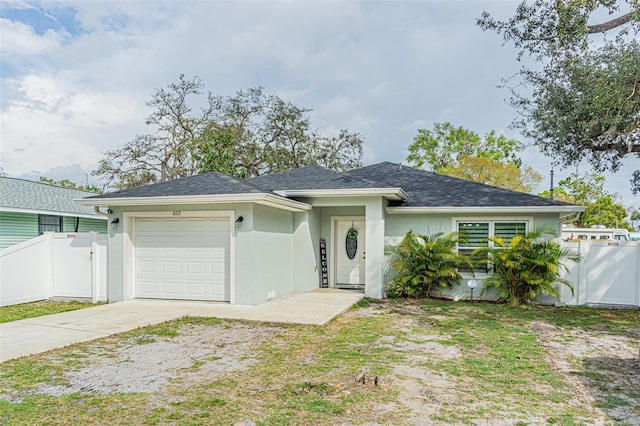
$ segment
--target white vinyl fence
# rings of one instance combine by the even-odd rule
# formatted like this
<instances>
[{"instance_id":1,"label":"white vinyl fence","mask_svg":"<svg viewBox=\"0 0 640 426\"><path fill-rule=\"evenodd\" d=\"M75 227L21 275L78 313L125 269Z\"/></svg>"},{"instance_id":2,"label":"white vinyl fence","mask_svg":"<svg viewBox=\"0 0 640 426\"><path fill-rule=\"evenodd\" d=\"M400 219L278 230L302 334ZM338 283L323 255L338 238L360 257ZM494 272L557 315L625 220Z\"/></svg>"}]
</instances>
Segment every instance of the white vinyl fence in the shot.
<instances>
[{"instance_id":1,"label":"white vinyl fence","mask_svg":"<svg viewBox=\"0 0 640 426\"><path fill-rule=\"evenodd\" d=\"M582 254L582 260L579 264L573 263L569 266L570 272L563 277L572 283L574 287L574 293L572 297L570 289L563 286L561 300L570 305L600 305L623 306L640 306L640 241L596 241L582 240L577 242L566 241L562 242L563 247L571 248Z\"/></svg>"},{"instance_id":2,"label":"white vinyl fence","mask_svg":"<svg viewBox=\"0 0 640 426\"><path fill-rule=\"evenodd\" d=\"M0 306L5 306L55 298L91 299L94 303L107 300L107 234L89 233L46 233L38 237L0 251Z\"/></svg>"}]
</instances>

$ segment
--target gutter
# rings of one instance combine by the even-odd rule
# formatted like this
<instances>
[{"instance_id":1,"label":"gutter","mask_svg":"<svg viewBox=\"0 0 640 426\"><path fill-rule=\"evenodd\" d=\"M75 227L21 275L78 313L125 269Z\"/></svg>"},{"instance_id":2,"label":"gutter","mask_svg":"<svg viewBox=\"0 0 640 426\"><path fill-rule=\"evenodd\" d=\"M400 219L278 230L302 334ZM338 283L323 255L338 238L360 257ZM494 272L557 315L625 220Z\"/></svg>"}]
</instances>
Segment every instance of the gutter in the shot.
<instances>
[{"instance_id":1,"label":"gutter","mask_svg":"<svg viewBox=\"0 0 640 426\"><path fill-rule=\"evenodd\" d=\"M94 206L94 210L99 207L120 206L175 205L188 205L215 204L254 203L295 212L311 211L311 205L301 202L280 197L275 195L264 193L251 193L249 194L233 194L211 195L189 196L169 196L147 197L122 197L110 198L106 197L94 198L87 198L74 200L79 204ZM101 211L99 215L105 215Z\"/></svg>"},{"instance_id":2,"label":"gutter","mask_svg":"<svg viewBox=\"0 0 640 426\"><path fill-rule=\"evenodd\" d=\"M499 214L520 214L543 213L566 213L563 217L579 214L586 209L582 206L506 206L484 207L403 207L386 207L386 213L391 214L466 214L470 213Z\"/></svg>"},{"instance_id":3,"label":"gutter","mask_svg":"<svg viewBox=\"0 0 640 426\"><path fill-rule=\"evenodd\" d=\"M95 214L100 216L107 217L109 216L109 214L101 211L98 209L101 207L97 206L94 206L94 210Z\"/></svg>"}]
</instances>

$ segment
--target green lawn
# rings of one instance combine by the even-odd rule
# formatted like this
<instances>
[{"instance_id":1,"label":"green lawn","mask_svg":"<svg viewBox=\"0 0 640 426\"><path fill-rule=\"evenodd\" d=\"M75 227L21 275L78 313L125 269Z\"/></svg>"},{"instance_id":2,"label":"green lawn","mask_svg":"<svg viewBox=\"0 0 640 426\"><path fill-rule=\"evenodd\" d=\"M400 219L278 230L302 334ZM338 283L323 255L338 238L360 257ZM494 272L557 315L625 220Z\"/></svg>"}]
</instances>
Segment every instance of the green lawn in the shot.
<instances>
[{"instance_id":1,"label":"green lawn","mask_svg":"<svg viewBox=\"0 0 640 426\"><path fill-rule=\"evenodd\" d=\"M97 306L97 305L86 302L70 301L66 302L50 301L38 301L40 302L27 303L2 307L0 307L0 323L8 322L58 313Z\"/></svg>"},{"instance_id":2,"label":"green lawn","mask_svg":"<svg viewBox=\"0 0 640 426\"><path fill-rule=\"evenodd\" d=\"M503 305L425 300L421 301L365 301L325 327L267 325L210 319L185 319L138 330L90 343L0 364L0 395L11 396L0 400L0 424L124 424L229 425L248 418L259 425L414 424L520 424L634 424L633 419L640 419L640 361L627 355L637 355L636 344L625 331L640 326L639 310L536 307L515 308ZM165 362L161 350L175 344L190 346L188 367L168 369L171 377L167 384L154 390L136 393L87 391L95 377L89 373L91 366L109 366L107 379L136 362L135 355L156 366ZM261 338L238 351L235 359L227 359L228 351L246 340L249 332ZM198 356L195 348L204 340L217 350L221 356ZM54 386L79 386L73 393L55 396L46 390ZM248 361L246 368L227 372L217 367ZM356 381L363 371L369 379L363 384ZM81 385L72 383L72 377L82 377ZM602 343L611 341L617 343L613 348ZM371 380L378 376L378 386ZM572 347L574 352L560 351Z\"/></svg>"}]
</instances>

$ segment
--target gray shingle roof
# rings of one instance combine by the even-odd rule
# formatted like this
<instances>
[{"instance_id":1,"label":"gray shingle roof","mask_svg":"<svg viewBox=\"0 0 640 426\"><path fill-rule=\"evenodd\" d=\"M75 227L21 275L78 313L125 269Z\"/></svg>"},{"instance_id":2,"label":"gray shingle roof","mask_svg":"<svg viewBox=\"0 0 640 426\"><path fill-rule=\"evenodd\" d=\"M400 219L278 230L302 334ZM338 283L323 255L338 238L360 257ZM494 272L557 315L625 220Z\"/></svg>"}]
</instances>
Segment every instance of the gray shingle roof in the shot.
<instances>
[{"instance_id":1,"label":"gray shingle roof","mask_svg":"<svg viewBox=\"0 0 640 426\"><path fill-rule=\"evenodd\" d=\"M392 205L415 207L546 207L572 206L571 204L437 174L388 162L385 162L339 173L320 166L309 166L283 172L246 179L231 177L217 171L156 184L90 197L95 198L150 197L171 196L224 195L255 193L269 193L273 191L331 189L339 190L346 189L401 188L409 195L405 202L392 201Z\"/></svg>"},{"instance_id":2,"label":"gray shingle roof","mask_svg":"<svg viewBox=\"0 0 640 426\"><path fill-rule=\"evenodd\" d=\"M357 169L350 170L344 173L349 175L376 181L385 186L399 186L410 196L403 206L418 207L503 207L536 206L540 207L565 206L571 206L571 204L523 193L495 187L461 179L442 175L389 162L384 162Z\"/></svg>"},{"instance_id":3,"label":"gray shingle roof","mask_svg":"<svg viewBox=\"0 0 640 426\"><path fill-rule=\"evenodd\" d=\"M110 193L102 194L91 198L113 198L136 197L182 196L230 194L263 193L264 191L244 179L235 178L218 172L210 172L202 174L144 186L134 188Z\"/></svg>"},{"instance_id":4,"label":"gray shingle roof","mask_svg":"<svg viewBox=\"0 0 640 426\"><path fill-rule=\"evenodd\" d=\"M55 213L64 216L85 215L94 216L101 219L101 216L95 215L93 208L89 206L81 206L73 200L84 198L94 193L55 186L44 183L36 182L13 178L5 177L0 177L0 210L7 209L12 209L22 211L34 211Z\"/></svg>"},{"instance_id":5,"label":"gray shingle roof","mask_svg":"<svg viewBox=\"0 0 640 426\"><path fill-rule=\"evenodd\" d=\"M330 170L320 166L314 165L282 172L265 175L249 179L249 182L266 191L291 190L339 189L353 189L376 188L380 187L378 183L367 179Z\"/></svg>"}]
</instances>

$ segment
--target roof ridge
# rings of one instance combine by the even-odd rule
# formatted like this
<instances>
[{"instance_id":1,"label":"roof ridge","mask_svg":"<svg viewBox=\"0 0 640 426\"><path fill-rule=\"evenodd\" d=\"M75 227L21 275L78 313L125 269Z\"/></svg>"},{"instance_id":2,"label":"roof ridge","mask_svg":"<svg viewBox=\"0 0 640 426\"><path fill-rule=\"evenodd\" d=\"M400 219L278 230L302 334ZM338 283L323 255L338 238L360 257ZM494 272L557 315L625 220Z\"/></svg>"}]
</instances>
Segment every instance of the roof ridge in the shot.
<instances>
[{"instance_id":1,"label":"roof ridge","mask_svg":"<svg viewBox=\"0 0 640 426\"><path fill-rule=\"evenodd\" d=\"M248 181L250 179L242 178L238 178L234 176L228 175L224 173L215 171L216 172L210 172L217 175L222 178L228 182L233 183L239 185L248 190L252 192L259 193L265 193L265 191L254 184Z\"/></svg>"}]
</instances>

